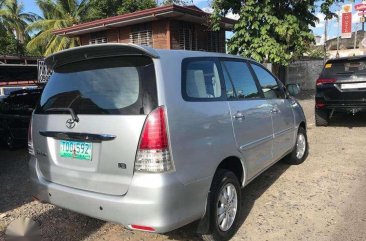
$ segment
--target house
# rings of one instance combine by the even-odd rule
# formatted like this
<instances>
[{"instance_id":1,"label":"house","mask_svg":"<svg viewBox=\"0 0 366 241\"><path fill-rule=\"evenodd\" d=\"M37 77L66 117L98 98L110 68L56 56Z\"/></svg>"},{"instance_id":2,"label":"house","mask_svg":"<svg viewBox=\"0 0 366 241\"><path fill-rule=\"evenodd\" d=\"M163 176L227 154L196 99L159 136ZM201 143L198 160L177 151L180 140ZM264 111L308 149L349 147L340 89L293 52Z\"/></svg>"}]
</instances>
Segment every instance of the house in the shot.
<instances>
[{"instance_id":1,"label":"house","mask_svg":"<svg viewBox=\"0 0 366 241\"><path fill-rule=\"evenodd\" d=\"M215 52L225 52L225 31L232 30L233 26L236 22L235 20L223 17L220 23L221 30L217 31L211 31L209 25L210 14L203 11L195 6L186 6L171 5L167 6L162 6L126 14L83 23L69 27L54 31L55 34L62 36L75 37L79 37L81 45L97 44L102 43L131 43L150 46L154 48L163 49L172 49L199 50Z\"/></svg>"}]
</instances>

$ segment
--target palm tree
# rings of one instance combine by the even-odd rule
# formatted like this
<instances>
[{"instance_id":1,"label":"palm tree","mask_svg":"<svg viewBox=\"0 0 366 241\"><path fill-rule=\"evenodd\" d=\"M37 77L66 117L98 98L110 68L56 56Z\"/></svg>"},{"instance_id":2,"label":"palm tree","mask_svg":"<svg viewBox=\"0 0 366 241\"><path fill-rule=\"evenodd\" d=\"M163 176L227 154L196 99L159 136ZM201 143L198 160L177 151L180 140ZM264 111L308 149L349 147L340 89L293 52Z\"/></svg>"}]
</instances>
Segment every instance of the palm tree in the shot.
<instances>
[{"instance_id":1,"label":"palm tree","mask_svg":"<svg viewBox=\"0 0 366 241\"><path fill-rule=\"evenodd\" d=\"M52 31L59 29L72 26L81 23L83 16L85 16L85 12L88 5L89 0L35 0L43 14L43 17L32 23L28 26L27 31L38 32L27 45L27 49L30 51L38 51L41 47L41 52L46 56L58 51L79 45L79 38L71 38L60 36L56 36Z\"/></svg>"},{"instance_id":2,"label":"palm tree","mask_svg":"<svg viewBox=\"0 0 366 241\"><path fill-rule=\"evenodd\" d=\"M0 16L3 25L7 30L11 34L15 35L16 39L22 43L29 37L26 30L28 23L35 21L38 17L32 13L25 13L23 4L17 0L0 0Z\"/></svg>"}]
</instances>

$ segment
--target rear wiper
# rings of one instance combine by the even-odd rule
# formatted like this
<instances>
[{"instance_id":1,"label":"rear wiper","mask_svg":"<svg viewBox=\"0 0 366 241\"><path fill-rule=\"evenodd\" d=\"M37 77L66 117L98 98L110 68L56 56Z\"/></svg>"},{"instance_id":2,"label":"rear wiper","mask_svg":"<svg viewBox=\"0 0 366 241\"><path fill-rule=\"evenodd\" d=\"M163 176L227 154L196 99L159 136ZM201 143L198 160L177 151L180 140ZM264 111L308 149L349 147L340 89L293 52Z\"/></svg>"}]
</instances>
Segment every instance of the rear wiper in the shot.
<instances>
[{"instance_id":1,"label":"rear wiper","mask_svg":"<svg viewBox=\"0 0 366 241\"><path fill-rule=\"evenodd\" d=\"M70 113L73 120L73 121L78 122L79 122L79 119L75 112L72 108L50 108L44 111L47 112L68 112Z\"/></svg>"}]
</instances>

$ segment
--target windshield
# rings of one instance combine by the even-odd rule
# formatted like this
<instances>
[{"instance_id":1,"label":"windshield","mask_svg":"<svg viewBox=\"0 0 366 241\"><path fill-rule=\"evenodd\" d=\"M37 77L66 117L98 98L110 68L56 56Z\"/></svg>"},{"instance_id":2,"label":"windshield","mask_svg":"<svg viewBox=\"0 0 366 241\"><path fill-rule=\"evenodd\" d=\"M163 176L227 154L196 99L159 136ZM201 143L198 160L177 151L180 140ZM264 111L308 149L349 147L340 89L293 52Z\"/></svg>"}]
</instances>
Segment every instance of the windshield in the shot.
<instances>
[{"instance_id":1,"label":"windshield","mask_svg":"<svg viewBox=\"0 0 366 241\"><path fill-rule=\"evenodd\" d=\"M87 60L75 63L68 64L55 69L45 88L38 107L35 113L50 114L47 110L52 109L61 109L70 108L78 114L121 114L134 115L147 113L157 106L156 83L153 63L150 58L142 56L129 56L127 57L115 57Z\"/></svg>"}]
</instances>

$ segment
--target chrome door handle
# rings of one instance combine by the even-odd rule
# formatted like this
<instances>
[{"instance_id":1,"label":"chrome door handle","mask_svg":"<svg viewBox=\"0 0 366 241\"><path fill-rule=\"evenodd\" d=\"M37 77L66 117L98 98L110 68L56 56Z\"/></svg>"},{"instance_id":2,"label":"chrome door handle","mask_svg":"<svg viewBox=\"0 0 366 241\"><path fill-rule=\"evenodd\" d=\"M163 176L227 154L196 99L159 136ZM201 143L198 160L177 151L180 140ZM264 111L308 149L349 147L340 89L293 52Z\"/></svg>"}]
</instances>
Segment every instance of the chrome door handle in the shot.
<instances>
[{"instance_id":1,"label":"chrome door handle","mask_svg":"<svg viewBox=\"0 0 366 241\"><path fill-rule=\"evenodd\" d=\"M271 113L275 113L273 114L279 113L279 109L277 108L272 108Z\"/></svg>"},{"instance_id":2,"label":"chrome door handle","mask_svg":"<svg viewBox=\"0 0 366 241\"><path fill-rule=\"evenodd\" d=\"M245 115L241 112L237 112L237 113L233 115L233 118L235 119L242 120L240 119L245 119Z\"/></svg>"}]
</instances>

